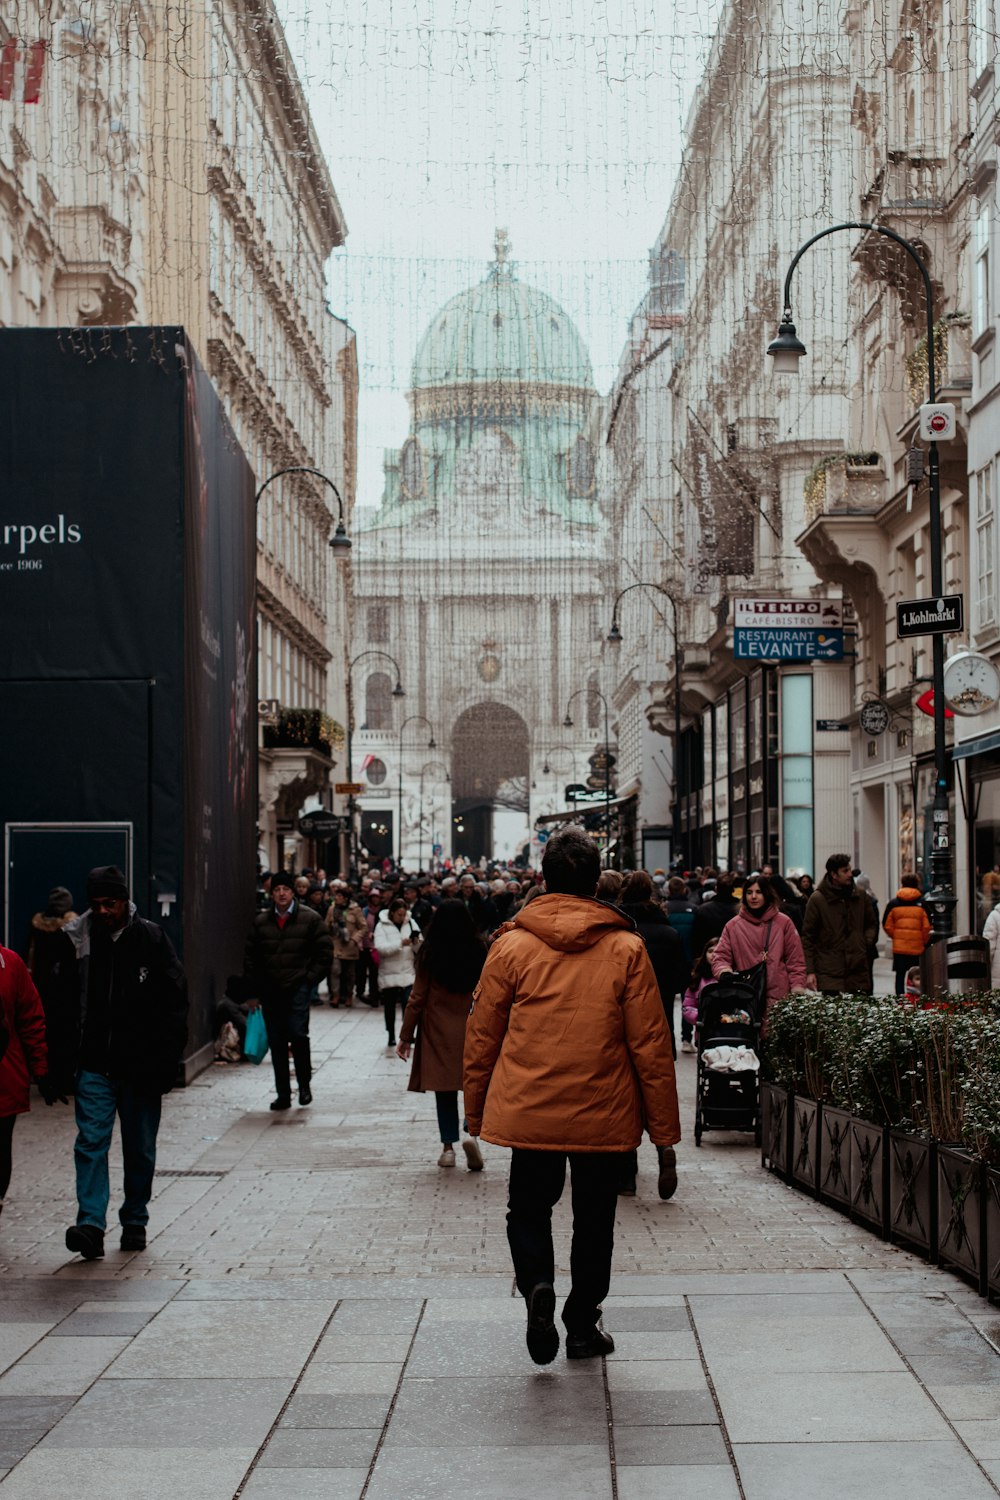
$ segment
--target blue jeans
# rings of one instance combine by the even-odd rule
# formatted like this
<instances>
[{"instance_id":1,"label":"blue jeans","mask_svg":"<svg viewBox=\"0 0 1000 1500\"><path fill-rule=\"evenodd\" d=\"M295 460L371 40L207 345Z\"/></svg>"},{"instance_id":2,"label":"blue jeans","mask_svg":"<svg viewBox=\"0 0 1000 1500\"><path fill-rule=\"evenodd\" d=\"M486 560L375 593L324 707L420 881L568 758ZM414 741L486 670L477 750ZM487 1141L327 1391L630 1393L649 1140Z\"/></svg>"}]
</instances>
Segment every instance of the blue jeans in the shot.
<instances>
[{"instance_id":1,"label":"blue jeans","mask_svg":"<svg viewBox=\"0 0 1000 1500\"><path fill-rule=\"evenodd\" d=\"M108 1159L116 1113L120 1121L124 1167L124 1200L118 1216L123 1225L146 1226L155 1168L155 1150L162 1103L160 1094L139 1093L129 1084L113 1081L102 1074L81 1071L76 1079L75 1112L78 1134L74 1149L78 1204L77 1225L90 1225L104 1231L110 1194Z\"/></svg>"},{"instance_id":2,"label":"blue jeans","mask_svg":"<svg viewBox=\"0 0 1000 1500\"><path fill-rule=\"evenodd\" d=\"M453 1145L459 1140L458 1091L435 1091L435 1099L438 1123L442 1144ZM467 1121L463 1118L462 1129L467 1131Z\"/></svg>"}]
</instances>

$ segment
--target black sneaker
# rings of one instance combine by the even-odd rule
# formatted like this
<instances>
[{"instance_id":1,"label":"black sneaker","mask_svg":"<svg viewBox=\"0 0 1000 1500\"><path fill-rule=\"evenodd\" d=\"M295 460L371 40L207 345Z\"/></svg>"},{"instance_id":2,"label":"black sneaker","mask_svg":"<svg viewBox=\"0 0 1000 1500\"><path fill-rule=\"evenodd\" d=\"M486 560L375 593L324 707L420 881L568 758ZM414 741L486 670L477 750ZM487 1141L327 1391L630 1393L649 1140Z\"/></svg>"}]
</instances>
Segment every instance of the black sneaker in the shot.
<instances>
[{"instance_id":1,"label":"black sneaker","mask_svg":"<svg viewBox=\"0 0 1000 1500\"><path fill-rule=\"evenodd\" d=\"M145 1250L147 1242L145 1225L123 1225L120 1244L120 1249L125 1252L140 1252Z\"/></svg>"},{"instance_id":2,"label":"black sneaker","mask_svg":"<svg viewBox=\"0 0 1000 1500\"><path fill-rule=\"evenodd\" d=\"M528 1297L527 1310L528 1317L526 1336L527 1347L533 1361L540 1365L551 1363L556 1357L559 1347L559 1334L554 1322L555 1304L554 1288L551 1284L542 1282L535 1285Z\"/></svg>"},{"instance_id":3,"label":"black sneaker","mask_svg":"<svg viewBox=\"0 0 1000 1500\"><path fill-rule=\"evenodd\" d=\"M677 1189L678 1181L675 1150L671 1147L659 1148L658 1196L665 1201L673 1197Z\"/></svg>"},{"instance_id":4,"label":"black sneaker","mask_svg":"<svg viewBox=\"0 0 1000 1500\"><path fill-rule=\"evenodd\" d=\"M570 1359L579 1359L599 1357L613 1352L615 1347L613 1339L599 1325L585 1334L567 1334L566 1343L566 1356Z\"/></svg>"},{"instance_id":5,"label":"black sneaker","mask_svg":"<svg viewBox=\"0 0 1000 1500\"><path fill-rule=\"evenodd\" d=\"M72 1252L80 1255L83 1259L88 1261L104 1258L104 1231L91 1224L69 1226L65 1235L66 1248Z\"/></svg>"},{"instance_id":6,"label":"black sneaker","mask_svg":"<svg viewBox=\"0 0 1000 1500\"><path fill-rule=\"evenodd\" d=\"M291 1100L290 1096L279 1096L271 1102L269 1107L271 1111L284 1111L291 1107Z\"/></svg>"},{"instance_id":7,"label":"black sneaker","mask_svg":"<svg viewBox=\"0 0 1000 1500\"><path fill-rule=\"evenodd\" d=\"M313 1097L309 1084L300 1087L298 1097L300 1106L307 1106L313 1101Z\"/></svg>"}]
</instances>

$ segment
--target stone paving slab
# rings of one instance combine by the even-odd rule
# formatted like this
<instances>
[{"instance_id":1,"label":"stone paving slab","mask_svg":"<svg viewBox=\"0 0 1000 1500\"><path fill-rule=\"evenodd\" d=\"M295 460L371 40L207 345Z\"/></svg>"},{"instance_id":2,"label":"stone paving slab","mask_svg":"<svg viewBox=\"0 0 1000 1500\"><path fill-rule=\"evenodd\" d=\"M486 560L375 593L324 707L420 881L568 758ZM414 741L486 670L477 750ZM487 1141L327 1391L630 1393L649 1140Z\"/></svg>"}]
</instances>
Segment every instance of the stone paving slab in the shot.
<instances>
[{"instance_id":1,"label":"stone paving slab","mask_svg":"<svg viewBox=\"0 0 1000 1500\"><path fill-rule=\"evenodd\" d=\"M524 1346L524 1304L514 1293L504 1229L507 1153L487 1147L483 1174L437 1170L432 1101L405 1094L406 1070L383 1054L378 1015L315 1011L316 1104L282 1119L269 1115L267 1070L219 1067L165 1103L159 1168L156 1185L147 1253L123 1256L110 1236L105 1261L88 1264L66 1254L61 1236L72 1215L72 1125L64 1111L36 1112L18 1124L14 1180L0 1231L0 1500L105 1500L109 1494L183 1500L507 1500L522 1493L547 1500L816 1500L1000 1495L1000 1315L954 1278L889 1245L763 1173L749 1138L716 1136L680 1147L678 1197L665 1205L655 1195L655 1158L647 1145L640 1154L639 1195L619 1204L615 1272L604 1315L617 1347L608 1360L532 1366ZM558 1294L568 1291L569 1214L566 1201L554 1213ZM680 1057L684 1120L692 1118L693 1060Z\"/></svg>"}]
</instances>

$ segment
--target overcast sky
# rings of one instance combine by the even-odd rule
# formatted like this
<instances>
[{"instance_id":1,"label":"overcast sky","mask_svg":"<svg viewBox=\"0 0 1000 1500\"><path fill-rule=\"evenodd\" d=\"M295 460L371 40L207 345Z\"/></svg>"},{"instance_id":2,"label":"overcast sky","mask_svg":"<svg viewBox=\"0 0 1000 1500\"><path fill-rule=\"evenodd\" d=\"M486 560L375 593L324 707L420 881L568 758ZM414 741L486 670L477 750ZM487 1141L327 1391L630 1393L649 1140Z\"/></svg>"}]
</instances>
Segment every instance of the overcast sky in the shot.
<instances>
[{"instance_id":1,"label":"overcast sky","mask_svg":"<svg viewBox=\"0 0 1000 1500\"><path fill-rule=\"evenodd\" d=\"M347 243L330 262L330 305L357 330L361 384L359 501L371 505L380 499L382 449L399 446L407 432L406 388L416 343L434 312L452 295L482 278L492 257L495 228L508 229L517 275L554 295L575 321L591 351L597 385L606 392L617 366L631 314L645 289L648 254L665 216L680 155L688 102L708 48L719 4L605 0L388 0L339 0L337 7L279 0L279 8L349 228Z\"/></svg>"}]
</instances>

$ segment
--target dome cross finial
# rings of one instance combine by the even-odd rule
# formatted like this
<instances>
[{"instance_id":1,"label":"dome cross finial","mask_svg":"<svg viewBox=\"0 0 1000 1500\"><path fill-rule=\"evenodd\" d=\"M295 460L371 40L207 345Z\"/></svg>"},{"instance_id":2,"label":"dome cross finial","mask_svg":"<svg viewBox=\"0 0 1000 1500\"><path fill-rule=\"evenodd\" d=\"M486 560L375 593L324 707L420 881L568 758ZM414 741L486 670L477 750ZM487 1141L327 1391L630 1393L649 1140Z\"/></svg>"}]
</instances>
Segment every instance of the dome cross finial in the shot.
<instances>
[{"instance_id":1,"label":"dome cross finial","mask_svg":"<svg viewBox=\"0 0 1000 1500\"><path fill-rule=\"evenodd\" d=\"M507 229L498 227L495 232L495 259L498 268L506 268L509 259L511 248L509 236Z\"/></svg>"}]
</instances>

